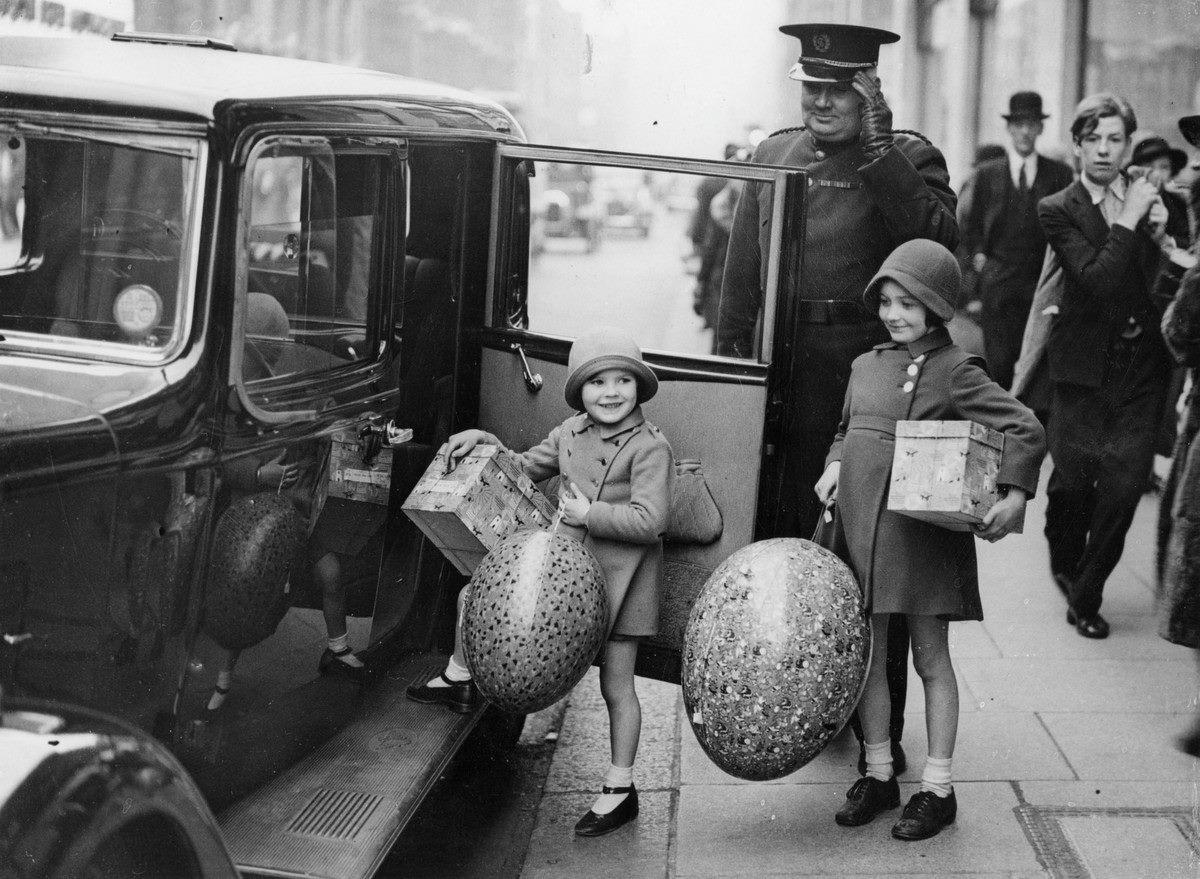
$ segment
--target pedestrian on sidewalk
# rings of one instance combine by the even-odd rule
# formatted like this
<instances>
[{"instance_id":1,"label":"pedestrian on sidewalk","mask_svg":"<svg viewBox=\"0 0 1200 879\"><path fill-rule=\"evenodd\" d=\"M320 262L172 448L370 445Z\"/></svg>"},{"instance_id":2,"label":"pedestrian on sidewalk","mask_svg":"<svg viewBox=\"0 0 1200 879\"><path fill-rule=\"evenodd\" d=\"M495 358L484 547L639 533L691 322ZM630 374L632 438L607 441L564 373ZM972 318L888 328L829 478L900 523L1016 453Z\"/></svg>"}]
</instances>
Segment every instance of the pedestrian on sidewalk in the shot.
<instances>
[{"instance_id":1,"label":"pedestrian on sidewalk","mask_svg":"<svg viewBox=\"0 0 1200 879\"><path fill-rule=\"evenodd\" d=\"M774 536L811 536L823 511L810 490L825 466L823 454L836 431L853 359L888 338L875 317L861 308L861 292L889 253L903 241L927 237L953 249L958 243L956 203L943 154L920 133L893 129L892 116L877 69L881 46L899 41L899 35L885 30L841 24L807 23L782 26L779 31L800 41L800 57L787 76L801 83L800 106L803 125L778 130L758 145L751 161L806 169L809 175L801 278L794 293L796 314L791 397L783 428L784 442L778 527ZM773 222L769 186L747 181L736 210L723 276L717 336L719 354L752 359L761 315ZM908 634L900 618L892 626L892 736L898 768L906 761L900 743L904 720Z\"/></svg>"},{"instance_id":2,"label":"pedestrian on sidewalk","mask_svg":"<svg viewBox=\"0 0 1200 879\"><path fill-rule=\"evenodd\" d=\"M923 239L900 244L889 256L863 293L864 304L878 315L892 339L854 360L840 427L827 456L827 468L814 488L823 504L835 499L849 562L862 588L872 622L873 650L865 688L858 709L865 735L867 773L848 790L846 803L834 818L841 826L860 826L900 803L888 736L887 629L893 615L905 616L911 636L914 665L924 685L929 749L919 791L911 798L891 833L898 840L930 838L955 820L957 807L950 774L959 713L957 682L948 647L948 622L983 619L979 593L974 536L995 542L1022 522L1027 498L1034 493L1045 448L1044 431L1032 412L989 378L982 360L953 344L945 325L953 317L962 278L956 258L946 247ZM971 419L1004 434L1004 453L997 480L1002 496L972 533L951 530L886 509L897 420Z\"/></svg>"},{"instance_id":3,"label":"pedestrian on sidewalk","mask_svg":"<svg viewBox=\"0 0 1200 879\"><path fill-rule=\"evenodd\" d=\"M610 612L609 632L600 663L600 687L609 715L611 760L599 798L574 827L577 836L592 837L608 833L636 818L640 807L632 773L641 730L641 709L633 681L639 642L656 635L663 550L662 536L668 525L674 470L672 449L660 431L645 419L640 405L654 396L659 384L632 337L623 330L602 326L578 338L570 348L565 395L568 405L578 412L553 429L546 439L519 456L525 473L536 482L560 475L561 532L579 538L595 556L603 571ZM462 618L466 587L458 597L459 612L454 651L443 673L424 684L408 687L407 696L414 701L445 704L457 711L471 711L474 692L462 645ZM481 442L505 448L495 434L472 428L449 438L448 453L451 465Z\"/></svg>"},{"instance_id":4,"label":"pedestrian on sidewalk","mask_svg":"<svg viewBox=\"0 0 1200 879\"><path fill-rule=\"evenodd\" d=\"M1080 181L1039 203L1037 214L1064 271L1060 310L1050 328L1046 349L1052 384L1049 442L1054 468L1047 487L1046 529L1053 580L1068 600L1067 620L1083 638L1107 638L1110 626L1099 613L1104 585L1122 555L1125 537L1150 477L1157 434L1171 366L1160 332L1161 313L1151 298L1152 287L1175 244L1166 233L1167 213L1155 184L1145 176L1126 176L1122 171L1137 124L1134 111L1125 100L1105 92L1085 98L1078 106L1070 131L1083 169Z\"/></svg>"},{"instance_id":5,"label":"pedestrian on sidewalk","mask_svg":"<svg viewBox=\"0 0 1200 879\"><path fill-rule=\"evenodd\" d=\"M1011 141L1004 156L982 164L975 173L969 208L961 219L961 247L971 255L972 268L978 275L978 294L982 302L981 322L989 374L1002 386L1010 389L1026 321L1042 266L1046 242L1037 215L1037 201L1069 186L1074 174L1065 164L1038 154L1035 148L1048 114L1043 113L1042 98L1037 92L1022 91L1010 96L1008 113L1003 115Z\"/></svg>"}]
</instances>

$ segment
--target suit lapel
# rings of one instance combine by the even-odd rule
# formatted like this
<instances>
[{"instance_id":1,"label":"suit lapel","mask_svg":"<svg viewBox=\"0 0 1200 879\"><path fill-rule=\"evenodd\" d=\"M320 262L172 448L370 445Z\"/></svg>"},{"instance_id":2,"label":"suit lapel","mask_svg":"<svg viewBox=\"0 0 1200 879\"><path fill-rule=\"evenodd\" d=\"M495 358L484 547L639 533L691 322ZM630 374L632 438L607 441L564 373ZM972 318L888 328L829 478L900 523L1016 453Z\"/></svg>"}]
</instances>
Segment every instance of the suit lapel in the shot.
<instances>
[{"instance_id":1,"label":"suit lapel","mask_svg":"<svg viewBox=\"0 0 1200 879\"><path fill-rule=\"evenodd\" d=\"M1099 207L1092 203L1091 196L1081 181L1075 181L1070 188L1069 197L1072 203L1072 212L1079 222L1081 229L1092 244L1098 247L1102 247L1109 234L1109 228Z\"/></svg>"}]
</instances>

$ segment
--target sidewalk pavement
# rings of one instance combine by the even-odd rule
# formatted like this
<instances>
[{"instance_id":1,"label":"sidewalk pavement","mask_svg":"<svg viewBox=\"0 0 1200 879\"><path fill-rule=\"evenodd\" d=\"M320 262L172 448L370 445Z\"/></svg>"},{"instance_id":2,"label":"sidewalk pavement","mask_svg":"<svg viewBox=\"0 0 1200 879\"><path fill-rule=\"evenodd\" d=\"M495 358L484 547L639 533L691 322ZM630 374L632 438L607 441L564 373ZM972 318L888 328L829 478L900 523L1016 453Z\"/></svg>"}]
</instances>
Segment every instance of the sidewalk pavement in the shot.
<instances>
[{"instance_id":1,"label":"sidewalk pavement","mask_svg":"<svg viewBox=\"0 0 1200 879\"><path fill-rule=\"evenodd\" d=\"M832 820L855 776L856 744L847 729L812 764L773 783L747 783L724 774L704 756L685 718L679 688L644 680L637 682L645 719L635 778L641 797L640 819L602 839L578 840L571 827L593 801L608 763L607 721L594 672L572 692L522 872L523 878L633 877L931 876L1200 877L1200 763L1175 750L1174 738L1188 727L1197 708L1198 671L1193 651L1169 644L1156 635L1153 594L1154 535L1157 497L1145 497L1129 535L1122 562L1106 587L1103 612L1113 627L1108 640L1086 640L1065 623L1065 604L1050 580L1043 532L1044 496L1031 503L1024 533L993 544L978 542L985 621L951 624L951 648L959 678L961 711L954 775L959 807L957 823L928 841L900 843L889 836L899 811L885 813L863 828L840 828ZM917 789L926 748L921 681L910 673L904 744L911 768L900 780L904 800Z\"/></svg>"}]
</instances>

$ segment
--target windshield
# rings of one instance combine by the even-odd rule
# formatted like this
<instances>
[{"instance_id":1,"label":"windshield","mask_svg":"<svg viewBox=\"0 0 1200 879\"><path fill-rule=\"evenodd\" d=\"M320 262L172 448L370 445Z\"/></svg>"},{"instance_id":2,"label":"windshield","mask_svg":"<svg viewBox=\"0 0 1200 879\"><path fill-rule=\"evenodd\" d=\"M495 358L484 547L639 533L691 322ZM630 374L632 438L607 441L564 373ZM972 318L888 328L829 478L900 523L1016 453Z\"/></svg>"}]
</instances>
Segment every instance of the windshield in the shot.
<instances>
[{"instance_id":1,"label":"windshield","mask_svg":"<svg viewBox=\"0 0 1200 879\"><path fill-rule=\"evenodd\" d=\"M182 341L190 305L191 242L202 141L185 137L118 131L86 131L0 124L0 346L68 349L84 355L127 360L162 361Z\"/></svg>"}]
</instances>

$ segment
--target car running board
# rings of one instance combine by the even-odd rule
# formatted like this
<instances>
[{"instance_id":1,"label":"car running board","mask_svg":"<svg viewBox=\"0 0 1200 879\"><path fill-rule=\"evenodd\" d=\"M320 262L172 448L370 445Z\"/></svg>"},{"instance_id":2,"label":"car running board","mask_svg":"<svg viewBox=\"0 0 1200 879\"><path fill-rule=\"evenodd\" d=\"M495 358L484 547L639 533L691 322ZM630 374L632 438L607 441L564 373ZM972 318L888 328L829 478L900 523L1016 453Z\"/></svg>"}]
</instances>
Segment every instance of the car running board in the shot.
<instances>
[{"instance_id":1,"label":"car running board","mask_svg":"<svg viewBox=\"0 0 1200 879\"><path fill-rule=\"evenodd\" d=\"M413 814L468 735L483 710L483 701L473 714L459 715L442 706L418 704L407 700L403 691L410 683L427 680L444 668L446 656L420 653L402 660L369 689L355 719L310 755L222 813L219 818L232 859L243 873L312 879L364 879L373 875Z\"/></svg>"}]
</instances>

